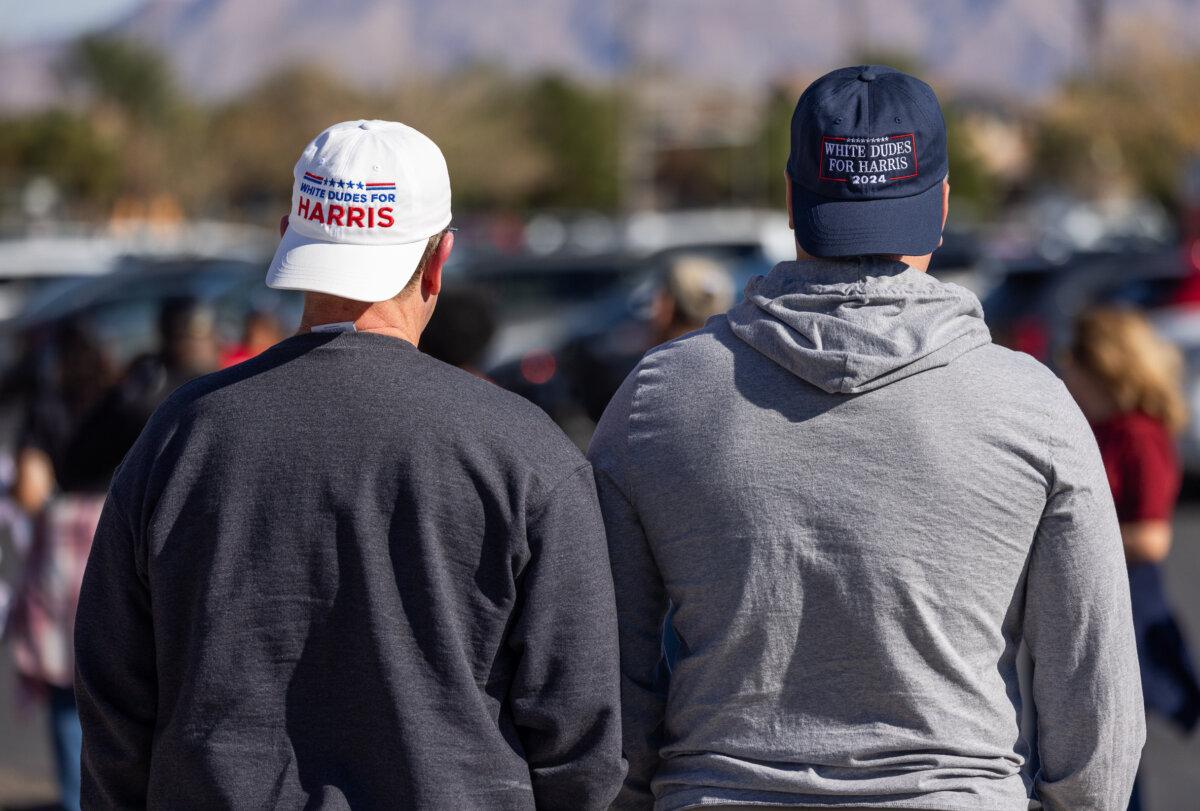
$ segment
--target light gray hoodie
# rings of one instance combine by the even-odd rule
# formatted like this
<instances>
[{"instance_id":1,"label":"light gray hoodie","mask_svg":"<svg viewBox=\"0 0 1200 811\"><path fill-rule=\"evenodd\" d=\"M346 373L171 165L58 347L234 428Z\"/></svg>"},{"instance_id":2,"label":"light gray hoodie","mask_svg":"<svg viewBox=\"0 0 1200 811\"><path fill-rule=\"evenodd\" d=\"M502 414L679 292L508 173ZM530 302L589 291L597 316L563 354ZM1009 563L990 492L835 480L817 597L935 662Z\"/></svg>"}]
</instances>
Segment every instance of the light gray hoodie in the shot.
<instances>
[{"instance_id":1,"label":"light gray hoodie","mask_svg":"<svg viewBox=\"0 0 1200 811\"><path fill-rule=\"evenodd\" d=\"M974 295L892 260L783 263L749 284L744 302L698 331L651 351L623 385L602 420L590 450L606 519L620 620L624 746L631 770L618 806L670 810L720 803L792 806L942 809L1125 809L1144 739L1144 720L1121 540L1106 476L1090 428L1058 379L1032 358L993 345ZM1032 785L1021 774L1029 750L1019 731L1021 703L1014 658L1023 639L1033 656L1040 767ZM661 660L661 629L670 602L680 654L670 673Z\"/></svg>"}]
</instances>

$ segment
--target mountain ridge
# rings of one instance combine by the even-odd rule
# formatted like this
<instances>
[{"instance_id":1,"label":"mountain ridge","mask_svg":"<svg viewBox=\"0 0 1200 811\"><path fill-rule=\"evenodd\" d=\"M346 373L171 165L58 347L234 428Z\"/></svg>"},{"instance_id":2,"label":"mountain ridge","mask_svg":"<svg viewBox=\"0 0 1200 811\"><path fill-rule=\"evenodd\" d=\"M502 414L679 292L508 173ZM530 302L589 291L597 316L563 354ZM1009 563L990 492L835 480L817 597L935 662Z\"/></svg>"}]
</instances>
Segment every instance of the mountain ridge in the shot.
<instances>
[{"instance_id":1,"label":"mountain ridge","mask_svg":"<svg viewBox=\"0 0 1200 811\"><path fill-rule=\"evenodd\" d=\"M166 54L186 88L203 98L228 98L283 67L304 63L324 68L357 85L382 86L411 74L439 74L473 62L493 62L515 71L557 70L585 77L608 79L634 66L660 69L702 81L756 89L777 78L814 75L844 62L863 49L913 55L934 79L957 88L1020 96L1040 96L1081 63L1085 45L1078 3L1047 3L1042 0L608 0L346 0L336 3L325 0L152 0L104 30L145 42ZM0 108L34 107L54 100L54 60L66 49L64 43L35 43L0 49L0 70L11 78L0 89ZM1108 0L1111 30L1156 24L1180 48L1200 48L1200 4L1194 0Z\"/></svg>"}]
</instances>

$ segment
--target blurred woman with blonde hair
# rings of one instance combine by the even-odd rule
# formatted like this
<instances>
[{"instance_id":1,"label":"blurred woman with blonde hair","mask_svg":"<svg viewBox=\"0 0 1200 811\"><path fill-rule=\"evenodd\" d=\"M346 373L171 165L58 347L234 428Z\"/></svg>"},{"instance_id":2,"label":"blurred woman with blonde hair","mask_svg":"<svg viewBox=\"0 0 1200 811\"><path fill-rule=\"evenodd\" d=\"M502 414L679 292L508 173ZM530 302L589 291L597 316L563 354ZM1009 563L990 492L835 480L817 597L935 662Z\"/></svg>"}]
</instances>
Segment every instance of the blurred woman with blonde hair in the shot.
<instances>
[{"instance_id":1,"label":"blurred woman with blonde hair","mask_svg":"<svg viewBox=\"0 0 1200 811\"><path fill-rule=\"evenodd\" d=\"M1165 596L1160 566L1171 548L1172 517L1182 478L1174 437L1187 422L1187 407L1181 386L1182 359L1176 348L1161 338L1141 313L1130 309L1102 308L1085 313L1075 324L1073 339L1063 363L1065 382L1092 424L1107 472L1119 519L1128 567L1144 698L1148 710L1164 716L1188 733L1200 722L1200 686L1186 643ZM1137 785L1129 808L1141 807Z\"/></svg>"}]
</instances>

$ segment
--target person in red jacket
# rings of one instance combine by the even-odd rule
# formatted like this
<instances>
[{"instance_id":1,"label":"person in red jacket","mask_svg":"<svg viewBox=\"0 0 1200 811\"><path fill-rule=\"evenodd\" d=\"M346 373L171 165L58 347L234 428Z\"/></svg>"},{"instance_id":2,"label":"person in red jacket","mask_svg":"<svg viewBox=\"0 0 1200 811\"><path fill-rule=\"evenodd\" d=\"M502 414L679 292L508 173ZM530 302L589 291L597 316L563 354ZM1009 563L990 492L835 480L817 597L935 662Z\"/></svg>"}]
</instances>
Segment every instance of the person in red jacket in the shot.
<instances>
[{"instance_id":1,"label":"person in red jacket","mask_svg":"<svg viewBox=\"0 0 1200 811\"><path fill-rule=\"evenodd\" d=\"M1144 698L1148 710L1166 717L1185 732L1191 732L1200 720L1200 690L1192 658L1165 594L1160 570L1172 544L1172 517L1182 478L1174 437L1187 421L1187 409L1180 382L1182 361L1177 350L1157 335L1142 314L1128 309L1103 308L1087 312L1078 320L1064 367L1066 382L1093 427L1113 494L1127 560ZM1141 808L1136 783L1130 809Z\"/></svg>"}]
</instances>

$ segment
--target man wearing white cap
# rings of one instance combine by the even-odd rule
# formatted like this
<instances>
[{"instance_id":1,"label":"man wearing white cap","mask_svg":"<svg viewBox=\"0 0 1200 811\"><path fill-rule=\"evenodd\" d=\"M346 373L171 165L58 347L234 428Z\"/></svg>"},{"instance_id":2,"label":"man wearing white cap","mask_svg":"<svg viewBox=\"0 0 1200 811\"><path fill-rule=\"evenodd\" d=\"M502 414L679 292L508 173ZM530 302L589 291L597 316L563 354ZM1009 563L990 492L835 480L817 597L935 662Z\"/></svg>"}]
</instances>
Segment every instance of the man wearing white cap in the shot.
<instances>
[{"instance_id":1,"label":"man wearing white cap","mask_svg":"<svg viewBox=\"0 0 1200 811\"><path fill-rule=\"evenodd\" d=\"M251 360L183 387L157 412L116 475L87 567L76 627L77 688L84 731L84 807L385 808L605 808L622 783L614 601L604 536L589 465L543 413L522 400L415 350L434 308L453 241L446 163L433 141L398 122L356 121L332 126L308 145L296 166L292 208L267 284L307 292L301 332Z\"/></svg>"}]
</instances>

